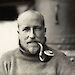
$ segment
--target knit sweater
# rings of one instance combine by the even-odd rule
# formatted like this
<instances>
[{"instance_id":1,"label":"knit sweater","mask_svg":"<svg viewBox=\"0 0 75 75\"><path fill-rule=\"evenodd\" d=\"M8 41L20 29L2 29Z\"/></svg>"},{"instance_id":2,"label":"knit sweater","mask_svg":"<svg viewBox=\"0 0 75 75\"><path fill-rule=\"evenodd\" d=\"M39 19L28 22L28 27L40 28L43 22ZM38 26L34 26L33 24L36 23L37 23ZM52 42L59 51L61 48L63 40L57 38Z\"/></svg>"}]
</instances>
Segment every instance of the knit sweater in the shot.
<instances>
[{"instance_id":1,"label":"knit sweater","mask_svg":"<svg viewBox=\"0 0 75 75\"><path fill-rule=\"evenodd\" d=\"M73 65L72 64L69 60L64 54L59 51L55 50L52 50L52 51L54 54L54 56L50 58L50 60L45 62L41 62L39 59L38 55L31 55L23 54L19 49L18 47L17 49L16 49L12 51L10 51L6 53L1 57L0 64L0 75L75 75L75 73L73 69L72 70Z\"/></svg>"}]
</instances>

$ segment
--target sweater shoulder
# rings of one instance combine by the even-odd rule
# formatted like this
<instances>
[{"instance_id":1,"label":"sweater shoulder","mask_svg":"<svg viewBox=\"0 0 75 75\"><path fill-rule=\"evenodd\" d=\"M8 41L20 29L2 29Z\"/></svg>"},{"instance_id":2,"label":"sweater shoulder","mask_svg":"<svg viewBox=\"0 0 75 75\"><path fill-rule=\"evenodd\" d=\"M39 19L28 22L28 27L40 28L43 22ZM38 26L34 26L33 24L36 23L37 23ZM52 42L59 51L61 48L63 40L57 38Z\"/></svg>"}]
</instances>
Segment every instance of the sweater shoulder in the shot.
<instances>
[{"instance_id":1,"label":"sweater shoulder","mask_svg":"<svg viewBox=\"0 0 75 75\"><path fill-rule=\"evenodd\" d=\"M49 47L50 51L51 49L54 54L54 57L57 61L62 63L63 62L68 62L66 63L71 62L69 58L62 52L59 50L55 50Z\"/></svg>"},{"instance_id":2,"label":"sweater shoulder","mask_svg":"<svg viewBox=\"0 0 75 75\"><path fill-rule=\"evenodd\" d=\"M16 50L12 50L5 53L1 56L0 60L3 61L10 61L13 56L14 58L15 52L19 49L14 49Z\"/></svg>"}]
</instances>

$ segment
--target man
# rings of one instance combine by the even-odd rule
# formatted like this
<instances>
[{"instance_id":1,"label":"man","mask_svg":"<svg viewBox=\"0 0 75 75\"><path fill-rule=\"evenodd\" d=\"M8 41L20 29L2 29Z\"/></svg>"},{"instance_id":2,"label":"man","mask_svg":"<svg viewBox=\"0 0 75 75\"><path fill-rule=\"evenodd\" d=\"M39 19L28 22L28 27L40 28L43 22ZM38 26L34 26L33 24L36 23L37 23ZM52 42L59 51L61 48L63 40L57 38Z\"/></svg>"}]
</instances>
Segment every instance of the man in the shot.
<instances>
[{"instance_id":1,"label":"man","mask_svg":"<svg viewBox=\"0 0 75 75\"><path fill-rule=\"evenodd\" d=\"M74 75L74 71L73 71L74 69L72 64L69 60L63 53L59 52L56 50L54 50L46 46L46 39L45 35L46 31L44 20L44 17L38 12L33 10L29 10L27 11L26 11L20 15L19 16L17 20L18 28L18 32L19 44L19 48L18 48L15 50L9 52L3 55L0 61L0 75Z\"/></svg>"}]
</instances>

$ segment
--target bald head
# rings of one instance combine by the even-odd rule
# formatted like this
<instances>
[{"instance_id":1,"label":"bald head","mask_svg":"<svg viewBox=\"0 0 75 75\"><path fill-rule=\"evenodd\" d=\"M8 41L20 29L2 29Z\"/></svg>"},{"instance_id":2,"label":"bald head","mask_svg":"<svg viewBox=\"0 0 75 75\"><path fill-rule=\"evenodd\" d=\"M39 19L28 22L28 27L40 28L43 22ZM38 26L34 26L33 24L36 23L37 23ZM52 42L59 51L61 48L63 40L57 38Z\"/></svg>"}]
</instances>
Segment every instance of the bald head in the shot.
<instances>
[{"instance_id":1,"label":"bald head","mask_svg":"<svg viewBox=\"0 0 75 75\"><path fill-rule=\"evenodd\" d=\"M36 21L40 22L43 27L44 25L44 18L42 14L34 10L30 10L26 11L24 13L20 14L17 20L19 25L21 25L27 22L29 22L32 21L30 22Z\"/></svg>"},{"instance_id":2,"label":"bald head","mask_svg":"<svg viewBox=\"0 0 75 75\"><path fill-rule=\"evenodd\" d=\"M34 10L29 10L27 11L26 11L20 15L19 16L17 20L18 22L18 27L19 27L18 31L18 35L20 42L20 44L24 50L26 50L32 54L36 54L39 50L39 47L38 42L40 42L42 44L46 43L45 42L45 35L46 29L44 25L44 17L38 12Z\"/></svg>"}]
</instances>

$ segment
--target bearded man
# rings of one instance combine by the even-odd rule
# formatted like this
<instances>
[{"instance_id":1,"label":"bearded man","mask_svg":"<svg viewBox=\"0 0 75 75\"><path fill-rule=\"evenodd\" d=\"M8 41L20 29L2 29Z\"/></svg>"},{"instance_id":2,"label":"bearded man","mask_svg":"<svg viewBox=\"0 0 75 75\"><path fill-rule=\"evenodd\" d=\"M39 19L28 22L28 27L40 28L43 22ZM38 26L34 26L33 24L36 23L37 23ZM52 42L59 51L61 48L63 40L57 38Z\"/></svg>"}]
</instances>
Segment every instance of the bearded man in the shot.
<instances>
[{"instance_id":1,"label":"bearded man","mask_svg":"<svg viewBox=\"0 0 75 75\"><path fill-rule=\"evenodd\" d=\"M44 19L43 15L37 11L33 10L28 10L19 15L18 20L17 18L18 30L19 46L20 47L12 51L10 51L6 53L1 57L0 64L0 75L75 75L73 65L71 61L62 53L60 51L54 50L46 45L46 36L45 38L46 31Z\"/></svg>"}]
</instances>

